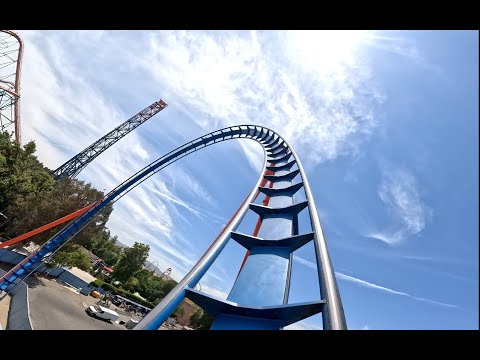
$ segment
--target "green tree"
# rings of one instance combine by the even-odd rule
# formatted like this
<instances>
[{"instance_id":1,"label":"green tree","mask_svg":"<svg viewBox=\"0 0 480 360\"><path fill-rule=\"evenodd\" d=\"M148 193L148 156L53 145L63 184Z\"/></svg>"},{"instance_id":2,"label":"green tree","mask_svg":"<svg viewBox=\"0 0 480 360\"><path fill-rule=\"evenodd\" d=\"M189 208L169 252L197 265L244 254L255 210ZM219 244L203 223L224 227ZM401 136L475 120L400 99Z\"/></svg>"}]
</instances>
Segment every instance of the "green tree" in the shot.
<instances>
[{"instance_id":1,"label":"green tree","mask_svg":"<svg viewBox=\"0 0 480 360\"><path fill-rule=\"evenodd\" d=\"M105 261L105 263L109 266L113 267L118 262L120 255L117 253L101 247L100 251L96 252L95 254Z\"/></svg>"},{"instance_id":2,"label":"green tree","mask_svg":"<svg viewBox=\"0 0 480 360\"><path fill-rule=\"evenodd\" d=\"M177 285L177 282L173 280L163 280L156 276L151 272L145 269L142 269L135 274L135 277L139 282L135 289L142 296L152 303L157 304Z\"/></svg>"},{"instance_id":3,"label":"green tree","mask_svg":"<svg viewBox=\"0 0 480 360\"><path fill-rule=\"evenodd\" d=\"M176 281L172 280L161 280L161 291L163 296L165 296L178 284Z\"/></svg>"},{"instance_id":4,"label":"green tree","mask_svg":"<svg viewBox=\"0 0 480 360\"><path fill-rule=\"evenodd\" d=\"M55 254L50 262L50 267L64 267L68 268L75 267L85 271L89 269L91 265L90 260L87 255L76 246L70 246L70 247L63 249L59 251Z\"/></svg>"},{"instance_id":5,"label":"green tree","mask_svg":"<svg viewBox=\"0 0 480 360\"><path fill-rule=\"evenodd\" d=\"M139 280L136 278L132 276L131 276L125 285L123 286L125 290L126 290L132 293L136 291L139 284Z\"/></svg>"},{"instance_id":6,"label":"green tree","mask_svg":"<svg viewBox=\"0 0 480 360\"><path fill-rule=\"evenodd\" d=\"M125 249L116 266L112 275L113 279L117 280L124 284L133 276L140 272L144 263L148 256L150 248L149 245L144 244L136 242L132 247Z\"/></svg>"},{"instance_id":7,"label":"green tree","mask_svg":"<svg viewBox=\"0 0 480 360\"><path fill-rule=\"evenodd\" d=\"M20 235L44 225L67 215L99 200L104 196L103 192L97 190L90 185L80 180L67 178L55 183L52 190L42 196L38 196L34 193L18 198L14 204L9 208L9 215L12 219L3 230L2 235L6 238L12 238ZM73 241L78 244L85 244L91 241L92 238L102 237L106 231L105 225L112 210L112 207L107 207L106 211L100 214L75 237ZM37 244L42 244L60 230L66 224L61 224L56 227L32 237L30 240Z\"/></svg>"},{"instance_id":8,"label":"green tree","mask_svg":"<svg viewBox=\"0 0 480 360\"><path fill-rule=\"evenodd\" d=\"M178 317L182 318L181 317L185 316L185 314L186 312L184 307L183 304L180 304L177 308L173 314L173 317L177 318Z\"/></svg>"},{"instance_id":9,"label":"green tree","mask_svg":"<svg viewBox=\"0 0 480 360\"><path fill-rule=\"evenodd\" d=\"M11 213L11 208L16 206L27 199L33 197L39 199L45 199L54 187L55 181L49 173L49 170L42 165L34 154L36 150L36 144L32 141L22 146L15 144L11 135L7 132L0 132L0 211L9 217L9 223L15 219L14 214Z\"/></svg>"},{"instance_id":10,"label":"green tree","mask_svg":"<svg viewBox=\"0 0 480 360\"><path fill-rule=\"evenodd\" d=\"M205 312L201 309L198 309L190 318L190 324L194 329L199 330L209 330L211 327L213 323L214 319L214 317Z\"/></svg>"},{"instance_id":11,"label":"green tree","mask_svg":"<svg viewBox=\"0 0 480 360\"><path fill-rule=\"evenodd\" d=\"M141 295L147 299L152 302L158 297L162 295L160 289L161 287L159 279L152 275L148 270L142 269L135 276L139 281L139 285L137 290Z\"/></svg>"},{"instance_id":12,"label":"green tree","mask_svg":"<svg viewBox=\"0 0 480 360\"><path fill-rule=\"evenodd\" d=\"M96 234L90 241L85 244L85 247L103 260L104 260L107 265L113 267L115 266L119 259L122 251L120 247L116 245L117 236L111 237L110 236L108 231L104 231L104 232Z\"/></svg>"}]
</instances>

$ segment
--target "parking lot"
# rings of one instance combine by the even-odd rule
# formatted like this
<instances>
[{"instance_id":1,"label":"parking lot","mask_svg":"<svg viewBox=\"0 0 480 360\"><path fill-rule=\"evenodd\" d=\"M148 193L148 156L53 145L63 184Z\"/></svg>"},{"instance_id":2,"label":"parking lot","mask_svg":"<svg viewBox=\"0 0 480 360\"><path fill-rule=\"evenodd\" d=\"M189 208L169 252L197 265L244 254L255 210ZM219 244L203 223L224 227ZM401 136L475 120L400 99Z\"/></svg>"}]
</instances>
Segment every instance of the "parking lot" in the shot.
<instances>
[{"instance_id":1,"label":"parking lot","mask_svg":"<svg viewBox=\"0 0 480 360\"><path fill-rule=\"evenodd\" d=\"M27 282L29 286L29 294L30 314L33 327L36 330L126 330L125 326L95 318L86 313L86 308L91 305L95 305L98 300L92 297L78 294L74 290L60 284L53 280L46 279L42 277L31 277ZM128 321L130 318L119 312L120 317L117 321Z\"/></svg>"}]
</instances>

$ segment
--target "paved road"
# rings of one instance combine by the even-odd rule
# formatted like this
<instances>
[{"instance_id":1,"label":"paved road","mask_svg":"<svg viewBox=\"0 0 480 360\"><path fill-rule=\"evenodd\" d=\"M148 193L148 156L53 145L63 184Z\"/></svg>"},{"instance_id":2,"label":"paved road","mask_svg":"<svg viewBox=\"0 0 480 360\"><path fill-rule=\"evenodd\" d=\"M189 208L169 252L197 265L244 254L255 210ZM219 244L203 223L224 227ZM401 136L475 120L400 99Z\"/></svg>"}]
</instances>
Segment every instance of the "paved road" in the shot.
<instances>
[{"instance_id":1,"label":"paved road","mask_svg":"<svg viewBox=\"0 0 480 360\"><path fill-rule=\"evenodd\" d=\"M29 289L29 293L30 313L33 326L35 330L126 330L126 328L116 323L109 323L102 320L91 317L85 312L85 308L89 305L94 304L95 299L78 294L53 281L42 278L38 285ZM120 320L125 320L122 315Z\"/></svg>"}]
</instances>

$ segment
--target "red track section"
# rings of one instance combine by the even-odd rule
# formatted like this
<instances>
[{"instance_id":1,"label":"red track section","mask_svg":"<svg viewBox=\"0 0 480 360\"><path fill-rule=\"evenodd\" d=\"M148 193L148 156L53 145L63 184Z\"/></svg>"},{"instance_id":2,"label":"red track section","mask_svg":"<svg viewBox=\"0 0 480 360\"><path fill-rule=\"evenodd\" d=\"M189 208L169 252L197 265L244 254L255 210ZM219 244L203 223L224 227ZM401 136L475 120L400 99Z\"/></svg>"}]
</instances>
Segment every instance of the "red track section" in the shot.
<instances>
[{"instance_id":1,"label":"red track section","mask_svg":"<svg viewBox=\"0 0 480 360\"><path fill-rule=\"evenodd\" d=\"M97 204L97 201L95 203L87 206L70 214L66 216L56 220L48 224L42 226L36 229L0 244L0 248L5 248L3 247L9 246L27 239L33 236L43 232L67 221L75 218L82 214Z\"/></svg>"},{"instance_id":2,"label":"red track section","mask_svg":"<svg viewBox=\"0 0 480 360\"><path fill-rule=\"evenodd\" d=\"M258 219L253 234L253 236L257 236L258 233L262 222L260 215ZM236 279L238 279L238 277L250 253L250 252L248 249L243 260ZM268 206L268 205L270 198L267 194L264 200L263 199L263 204L264 206ZM265 175L274 175L273 171L267 169L265 173ZM261 186L264 187L268 181L267 179L263 179ZM269 188L273 188L273 182L270 182ZM260 192L258 190L254 200L257 198ZM270 164L270 166L274 166L274 164Z\"/></svg>"}]
</instances>

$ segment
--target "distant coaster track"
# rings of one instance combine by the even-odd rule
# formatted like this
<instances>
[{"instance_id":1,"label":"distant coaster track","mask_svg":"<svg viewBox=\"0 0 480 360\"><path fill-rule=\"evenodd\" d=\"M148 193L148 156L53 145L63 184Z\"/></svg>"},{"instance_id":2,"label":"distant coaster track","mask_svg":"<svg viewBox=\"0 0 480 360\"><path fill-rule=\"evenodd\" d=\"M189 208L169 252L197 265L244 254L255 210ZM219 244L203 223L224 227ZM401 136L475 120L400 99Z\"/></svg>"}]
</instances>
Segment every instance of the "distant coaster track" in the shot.
<instances>
[{"instance_id":1,"label":"distant coaster track","mask_svg":"<svg viewBox=\"0 0 480 360\"><path fill-rule=\"evenodd\" d=\"M23 42L20 36L15 32L8 30L0 30L0 131L6 131L13 123L15 140L17 144L21 144L20 102L20 86L21 72L23 53Z\"/></svg>"}]
</instances>

